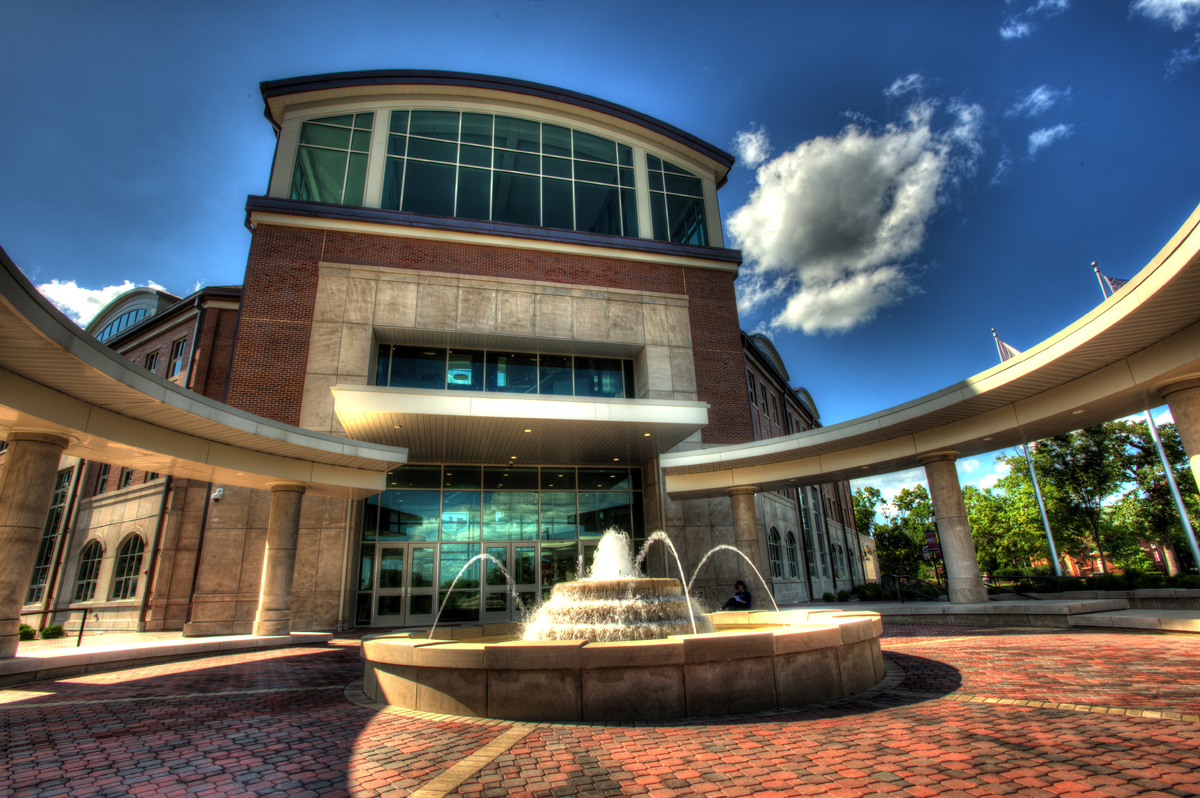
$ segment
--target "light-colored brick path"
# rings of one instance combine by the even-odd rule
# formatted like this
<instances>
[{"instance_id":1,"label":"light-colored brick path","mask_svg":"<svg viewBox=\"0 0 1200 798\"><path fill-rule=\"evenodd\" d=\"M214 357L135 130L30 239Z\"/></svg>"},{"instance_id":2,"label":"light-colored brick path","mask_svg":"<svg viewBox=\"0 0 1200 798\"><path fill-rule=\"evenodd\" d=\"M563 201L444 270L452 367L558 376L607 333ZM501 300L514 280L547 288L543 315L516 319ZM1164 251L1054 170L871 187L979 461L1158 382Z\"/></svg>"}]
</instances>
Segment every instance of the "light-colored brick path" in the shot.
<instances>
[{"instance_id":1,"label":"light-colored brick path","mask_svg":"<svg viewBox=\"0 0 1200 798\"><path fill-rule=\"evenodd\" d=\"M885 657L904 671L893 688L868 699L755 717L656 726L493 724L414 718L398 712L379 712L346 700L344 686L362 676L355 640L336 641L332 646L255 652L37 683L0 692L0 795L339 795L502 796L836 796L1175 796L1200 794L1200 690L1200 641L1190 637L1059 630L1045 631L890 625L885 630Z\"/></svg>"}]
</instances>

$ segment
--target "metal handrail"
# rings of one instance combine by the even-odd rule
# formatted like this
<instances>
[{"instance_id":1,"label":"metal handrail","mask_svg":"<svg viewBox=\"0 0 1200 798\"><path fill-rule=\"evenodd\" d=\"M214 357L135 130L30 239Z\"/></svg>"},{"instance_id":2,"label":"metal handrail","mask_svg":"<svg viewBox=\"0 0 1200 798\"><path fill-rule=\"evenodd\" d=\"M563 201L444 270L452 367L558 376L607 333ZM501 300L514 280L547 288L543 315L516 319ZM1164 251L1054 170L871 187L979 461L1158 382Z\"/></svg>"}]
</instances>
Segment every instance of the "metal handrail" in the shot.
<instances>
[{"instance_id":1,"label":"metal handrail","mask_svg":"<svg viewBox=\"0 0 1200 798\"><path fill-rule=\"evenodd\" d=\"M1083 580L1087 577L1065 576L1057 576L1038 574L1007 576L985 575L985 585L990 588L994 588L1027 598L1035 600L1045 600L1040 596L1030 594L996 584L993 580L1000 579L1009 580L1016 582L1052 579L1056 581L1064 579L1072 579Z\"/></svg>"},{"instance_id":2,"label":"metal handrail","mask_svg":"<svg viewBox=\"0 0 1200 798\"><path fill-rule=\"evenodd\" d=\"M900 585L901 580L914 583L926 585L937 588L939 593L941 589L940 586L922 579L908 575L892 574L884 574L883 576L891 577L896 582L896 592L898 600L904 604L903 591ZM917 590L910 588L911 592L928 600L935 601L940 601L940 598L928 595Z\"/></svg>"},{"instance_id":3,"label":"metal handrail","mask_svg":"<svg viewBox=\"0 0 1200 798\"><path fill-rule=\"evenodd\" d=\"M52 616L62 612L72 613L74 610L57 610L51 609L49 610L40 610L20 612L19 617L34 615L48 615ZM83 613L80 627L77 638L76 647L81 647L82 639L86 626L88 615L88 610L75 610Z\"/></svg>"}]
</instances>

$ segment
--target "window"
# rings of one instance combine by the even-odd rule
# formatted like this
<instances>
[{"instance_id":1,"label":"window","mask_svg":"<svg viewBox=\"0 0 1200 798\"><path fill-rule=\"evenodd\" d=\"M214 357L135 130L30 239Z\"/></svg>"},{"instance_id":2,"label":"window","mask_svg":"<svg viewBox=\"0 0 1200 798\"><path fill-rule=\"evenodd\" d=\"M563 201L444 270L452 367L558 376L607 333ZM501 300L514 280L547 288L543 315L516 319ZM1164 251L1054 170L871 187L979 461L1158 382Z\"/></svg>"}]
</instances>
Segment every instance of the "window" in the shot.
<instances>
[{"instance_id":1,"label":"window","mask_svg":"<svg viewBox=\"0 0 1200 798\"><path fill-rule=\"evenodd\" d=\"M771 410L771 414L772 418L777 425L779 423L779 419L776 401L775 397L771 395L770 400Z\"/></svg>"},{"instance_id":2,"label":"window","mask_svg":"<svg viewBox=\"0 0 1200 798\"><path fill-rule=\"evenodd\" d=\"M783 573L780 537L778 532L775 528L771 528L768 537L768 543L770 566L773 578L778 579L783 578Z\"/></svg>"},{"instance_id":3,"label":"window","mask_svg":"<svg viewBox=\"0 0 1200 798\"><path fill-rule=\"evenodd\" d=\"M110 465L105 463L100 465L98 473L97 481L96 496L105 493L108 488L108 481L110 469Z\"/></svg>"},{"instance_id":4,"label":"window","mask_svg":"<svg viewBox=\"0 0 1200 798\"><path fill-rule=\"evenodd\" d=\"M133 473L133 469L122 468L119 477L118 484L119 490L128 487L132 484Z\"/></svg>"},{"instance_id":5,"label":"window","mask_svg":"<svg viewBox=\"0 0 1200 798\"><path fill-rule=\"evenodd\" d=\"M845 566L844 547L839 543L832 543L833 557L833 565L836 578L842 579L846 577Z\"/></svg>"},{"instance_id":6,"label":"window","mask_svg":"<svg viewBox=\"0 0 1200 798\"><path fill-rule=\"evenodd\" d=\"M768 401L768 397L766 389L764 385L760 382L759 386L759 390L761 398L761 406L764 417L767 415Z\"/></svg>"},{"instance_id":7,"label":"window","mask_svg":"<svg viewBox=\"0 0 1200 798\"><path fill-rule=\"evenodd\" d=\"M158 479L161 475L157 472L147 472L146 478L145 482L150 482Z\"/></svg>"},{"instance_id":8,"label":"window","mask_svg":"<svg viewBox=\"0 0 1200 798\"><path fill-rule=\"evenodd\" d=\"M594 397L636 398L632 360L545 354L449 349L382 344L378 349L375 384L395 387Z\"/></svg>"},{"instance_id":9,"label":"window","mask_svg":"<svg viewBox=\"0 0 1200 798\"><path fill-rule=\"evenodd\" d=\"M155 374L156 372L159 356L159 351L154 351L147 355L145 359L144 365L147 370Z\"/></svg>"},{"instance_id":10,"label":"window","mask_svg":"<svg viewBox=\"0 0 1200 798\"><path fill-rule=\"evenodd\" d=\"M138 578L141 566L144 542L139 535L134 534L127 538L119 548L114 569L114 576L112 592L112 600L121 600L134 598L136 594Z\"/></svg>"},{"instance_id":11,"label":"window","mask_svg":"<svg viewBox=\"0 0 1200 798\"><path fill-rule=\"evenodd\" d=\"M751 406L753 407L757 405L757 399L755 389L755 381L752 373L747 372L748 392Z\"/></svg>"},{"instance_id":12,"label":"window","mask_svg":"<svg viewBox=\"0 0 1200 798\"><path fill-rule=\"evenodd\" d=\"M785 538L789 573L790 578L795 579L800 578L800 571L798 557L798 550L794 534L790 531L788 531Z\"/></svg>"},{"instance_id":13,"label":"window","mask_svg":"<svg viewBox=\"0 0 1200 798\"><path fill-rule=\"evenodd\" d=\"M172 343L167 378L175 377L183 371L186 342L186 338L182 338Z\"/></svg>"},{"instance_id":14,"label":"window","mask_svg":"<svg viewBox=\"0 0 1200 798\"><path fill-rule=\"evenodd\" d=\"M149 309L137 309L126 312L108 324L99 332L95 336L99 342L104 342L121 332L149 315Z\"/></svg>"},{"instance_id":15,"label":"window","mask_svg":"<svg viewBox=\"0 0 1200 798\"><path fill-rule=\"evenodd\" d=\"M302 124L289 197L293 199L326 203L362 206L374 113L368 112L319 118Z\"/></svg>"},{"instance_id":16,"label":"window","mask_svg":"<svg viewBox=\"0 0 1200 798\"><path fill-rule=\"evenodd\" d=\"M99 541L90 541L81 552L73 600L77 602L93 600L103 553L103 549Z\"/></svg>"},{"instance_id":17,"label":"window","mask_svg":"<svg viewBox=\"0 0 1200 798\"><path fill-rule=\"evenodd\" d=\"M25 601L26 604L42 601L64 511L67 503L67 497L72 473L70 469L58 472L50 506L40 541L32 575Z\"/></svg>"},{"instance_id":18,"label":"window","mask_svg":"<svg viewBox=\"0 0 1200 798\"><path fill-rule=\"evenodd\" d=\"M658 240L707 246L708 242L702 184L699 178L670 163L648 154L647 161L654 238Z\"/></svg>"},{"instance_id":19,"label":"window","mask_svg":"<svg viewBox=\"0 0 1200 798\"><path fill-rule=\"evenodd\" d=\"M391 111L381 207L412 212L637 237L638 231L632 148L601 137L555 125L511 117L455 111L401 110Z\"/></svg>"}]
</instances>

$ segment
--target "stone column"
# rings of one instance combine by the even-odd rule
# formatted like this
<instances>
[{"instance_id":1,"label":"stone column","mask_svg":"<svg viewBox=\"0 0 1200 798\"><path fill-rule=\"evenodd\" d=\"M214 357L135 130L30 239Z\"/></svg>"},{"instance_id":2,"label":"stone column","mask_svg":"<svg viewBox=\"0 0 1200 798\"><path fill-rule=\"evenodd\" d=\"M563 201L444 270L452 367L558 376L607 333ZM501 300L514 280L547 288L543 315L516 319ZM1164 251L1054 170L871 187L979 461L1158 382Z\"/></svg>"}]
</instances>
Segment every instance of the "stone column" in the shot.
<instances>
[{"instance_id":1,"label":"stone column","mask_svg":"<svg viewBox=\"0 0 1200 798\"><path fill-rule=\"evenodd\" d=\"M1196 482L1200 486L1200 377L1165 385L1158 391L1166 401L1176 424Z\"/></svg>"},{"instance_id":2,"label":"stone column","mask_svg":"<svg viewBox=\"0 0 1200 798\"><path fill-rule=\"evenodd\" d=\"M35 563L39 544L47 518L61 455L70 443L69 438L49 433L11 432L7 438L9 445L0 477L0 603L0 658L12 658L17 651L20 614Z\"/></svg>"},{"instance_id":3,"label":"stone column","mask_svg":"<svg viewBox=\"0 0 1200 798\"><path fill-rule=\"evenodd\" d=\"M1193 485L1181 485L1177 487L1184 491L1200 487L1200 378L1193 378L1164 386L1158 391L1167 402L1177 428L1195 480ZM1186 528L1189 546L1195 558L1200 562L1200 543L1196 538L1195 531Z\"/></svg>"},{"instance_id":4,"label":"stone column","mask_svg":"<svg viewBox=\"0 0 1200 798\"><path fill-rule=\"evenodd\" d=\"M989 600L979 569L955 464L958 452L944 452L923 457L922 462L926 471L933 506L936 517L944 562L946 568L950 602L956 604L981 603Z\"/></svg>"},{"instance_id":5,"label":"stone column","mask_svg":"<svg viewBox=\"0 0 1200 798\"><path fill-rule=\"evenodd\" d=\"M731 501L733 514L735 541L737 547L762 573L763 567L754 500L754 496L758 491L758 486L743 486L726 489ZM751 574L747 573L742 579L752 591L751 583L758 580ZM764 574L764 578L769 577L769 568Z\"/></svg>"},{"instance_id":6,"label":"stone column","mask_svg":"<svg viewBox=\"0 0 1200 798\"><path fill-rule=\"evenodd\" d=\"M253 628L253 636L286 635L291 632L290 609L302 499L307 487L297 484L271 484L272 495L258 607Z\"/></svg>"}]
</instances>

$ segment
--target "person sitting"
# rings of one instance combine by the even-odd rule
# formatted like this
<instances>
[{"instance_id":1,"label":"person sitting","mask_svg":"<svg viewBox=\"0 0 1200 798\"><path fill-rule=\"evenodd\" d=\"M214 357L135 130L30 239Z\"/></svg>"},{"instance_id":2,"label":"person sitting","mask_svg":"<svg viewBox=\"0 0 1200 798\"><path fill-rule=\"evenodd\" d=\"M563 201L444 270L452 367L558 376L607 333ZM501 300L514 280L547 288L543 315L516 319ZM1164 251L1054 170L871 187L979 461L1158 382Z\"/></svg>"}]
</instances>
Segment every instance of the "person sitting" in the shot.
<instances>
[{"instance_id":1,"label":"person sitting","mask_svg":"<svg viewBox=\"0 0 1200 798\"><path fill-rule=\"evenodd\" d=\"M721 608L722 612L731 610L740 611L746 611L751 609L752 605L752 597L750 593L743 582L739 581L735 583L735 594L727 600Z\"/></svg>"}]
</instances>

